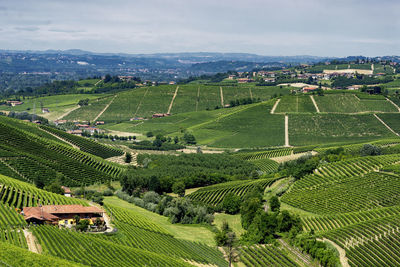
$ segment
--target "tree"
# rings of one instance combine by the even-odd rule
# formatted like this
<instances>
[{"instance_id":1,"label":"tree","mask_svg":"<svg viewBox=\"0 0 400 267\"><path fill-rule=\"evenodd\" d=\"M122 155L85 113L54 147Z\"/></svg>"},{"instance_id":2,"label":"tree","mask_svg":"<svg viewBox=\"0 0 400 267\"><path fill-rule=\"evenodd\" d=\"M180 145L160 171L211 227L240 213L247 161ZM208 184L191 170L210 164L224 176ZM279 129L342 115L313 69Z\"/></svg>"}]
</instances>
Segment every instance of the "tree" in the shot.
<instances>
[{"instance_id":1,"label":"tree","mask_svg":"<svg viewBox=\"0 0 400 267\"><path fill-rule=\"evenodd\" d=\"M130 163L132 159L132 156L130 152L127 152L125 155L125 160L124 158L125 163Z\"/></svg>"},{"instance_id":2,"label":"tree","mask_svg":"<svg viewBox=\"0 0 400 267\"><path fill-rule=\"evenodd\" d=\"M183 197L185 194L185 186L184 182L180 181L178 181L173 184L172 189L173 193L174 193L180 196L181 197Z\"/></svg>"},{"instance_id":3,"label":"tree","mask_svg":"<svg viewBox=\"0 0 400 267\"><path fill-rule=\"evenodd\" d=\"M226 213L231 214L235 214L239 212L240 210L241 200L239 196L231 192L230 192L225 195L225 196L222 203L222 208Z\"/></svg>"},{"instance_id":4,"label":"tree","mask_svg":"<svg viewBox=\"0 0 400 267\"><path fill-rule=\"evenodd\" d=\"M175 136L174 138L174 142L176 145L179 141L179 140L178 136Z\"/></svg>"},{"instance_id":5,"label":"tree","mask_svg":"<svg viewBox=\"0 0 400 267\"><path fill-rule=\"evenodd\" d=\"M149 138L154 136L154 134L150 131L146 133L146 136L149 137Z\"/></svg>"},{"instance_id":6,"label":"tree","mask_svg":"<svg viewBox=\"0 0 400 267\"><path fill-rule=\"evenodd\" d=\"M185 133L183 139L187 144L196 144L196 141L194 135L189 133Z\"/></svg>"},{"instance_id":7,"label":"tree","mask_svg":"<svg viewBox=\"0 0 400 267\"><path fill-rule=\"evenodd\" d=\"M280 205L281 205L278 197L276 196L274 196L270 198L269 203L270 207L272 212L276 212L280 210Z\"/></svg>"},{"instance_id":8,"label":"tree","mask_svg":"<svg viewBox=\"0 0 400 267\"><path fill-rule=\"evenodd\" d=\"M254 218L261 205L261 203L260 199L255 197L252 197L247 199L242 203L240 211L241 217L241 223L244 229L248 229Z\"/></svg>"},{"instance_id":9,"label":"tree","mask_svg":"<svg viewBox=\"0 0 400 267\"><path fill-rule=\"evenodd\" d=\"M370 144L366 144L361 148L360 153L363 156L372 156L379 155L381 154L381 150L380 147L375 146Z\"/></svg>"},{"instance_id":10,"label":"tree","mask_svg":"<svg viewBox=\"0 0 400 267\"><path fill-rule=\"evenodd\" d=\"M227 233L226 246L226 253L228 257L229 267L232 266L232 261L236 261L239 255L236 248L237 242L237 238L235 233L233 232L229 232Z\"/></svg>"},{"instance_id":11,"label":"tree","mask_svg":"<svg viewBox=\"0 0 400 267\"><path fill-rule=\"evenodd\" d=\"M53 182L53 183L49 185L44 187L44 190L54 193L62 195L64 194L64 190L62 189L60 184L57 182Z\"/></svg>"}]
</instances>

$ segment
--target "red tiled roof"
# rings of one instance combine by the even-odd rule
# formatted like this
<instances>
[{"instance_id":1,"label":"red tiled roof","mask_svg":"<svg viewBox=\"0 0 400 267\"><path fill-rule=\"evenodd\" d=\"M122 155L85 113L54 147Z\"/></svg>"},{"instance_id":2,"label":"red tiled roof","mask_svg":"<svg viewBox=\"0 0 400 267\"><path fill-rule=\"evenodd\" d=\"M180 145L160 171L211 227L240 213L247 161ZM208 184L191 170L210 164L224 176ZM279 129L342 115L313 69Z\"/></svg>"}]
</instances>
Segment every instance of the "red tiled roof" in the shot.
<instances>
[{"instance_id":1,"label":"red tiled roof","mask_svg":"<svg viewBox=\"0 0 400 267\"><path fill-rule=\"evenodd\" d=\"M52 214L46 212L40 209L42 208L38 207L26 207L23 209L24 215L24 219L27 220L31 218L35 218L39 220L52 221L58 220L60 218Z\"/></svg>"},{"instance_id":2,"label":"red tiled roof","mask_svg":"<svg viewBox=\"0 0 400 267\"><path fill-rule=\"evenodd\" d=\"M23 211L24 211L25 216L28 216L28 214L37 214L41 215L41 213L45 214L46 213L52 216L54 216L58 214L73 214L94 213L104 213L104 211L96 207L91 206L87 207L80 205L44 205L46 206L38 207L24 207Z\"/></svg>"}]
</instances>

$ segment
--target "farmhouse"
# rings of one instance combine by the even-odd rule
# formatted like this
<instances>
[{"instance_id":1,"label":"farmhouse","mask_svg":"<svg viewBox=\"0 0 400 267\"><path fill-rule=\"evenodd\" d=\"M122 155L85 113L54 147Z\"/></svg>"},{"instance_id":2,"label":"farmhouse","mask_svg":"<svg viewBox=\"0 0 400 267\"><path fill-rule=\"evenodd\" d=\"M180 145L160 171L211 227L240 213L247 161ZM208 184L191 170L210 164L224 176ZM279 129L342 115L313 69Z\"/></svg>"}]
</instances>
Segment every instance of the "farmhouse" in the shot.
<instances>
[{"instance_id":1,"label":"farmhouse","mask_svg":"<svg viewBox=\"0 0 400 267\"><path fill-rule=\"evenodd\" d=\"M42 113L50 113L50 110L47 108L42 108Z\"/></svg>"},{"instance_id":2,"label":"farmhouse","mask_svg":"<svg viewBox=\"0 0 400 267\"><path fill-rule=\"evenodd\" d=\"M246 78L239 78L238 81L238 83L248 83L254 81L252 79Z\"/></svg>"},{"instance_id":3,"label":"farmhouse","mask_svg":"<svg viewBox=\"0 0 400 267\"><path fill-rule=\"evenodd\" d=\"M73 196L72 195L72 193L69 187L61 186L61 187L64 191L64 196L69 197Z\"/></svg>"},{"instance_id":4,"label":"farmhouse","mask_svg":"<svg viewBox=\"0 0 400 267\"><path fill-rule=\"evenodd\" d=\"M44 205L46 206L32 207L24 207L22 212L25 220L29 223L40 224L65 225L70 224L68 225L74 224L75 217L77 216L81 219L88 219L91 225L98 219L103 220L102 218L104 211L96 207L87 207L80 205Z\"/></svg>"},{"instance_id":5,"label":"farmhouse","mask_svg":"<svg viewBox=\"0 0 400 267\"><path fill-rule=\"evenodd\" d=\"M82 132L84 131L80 130L68 130L67 133L77 135L82 135Z\"/></svg>"},{"instance_id":6,"label":"farmhouse","mask_svg":"<svg viewBox=\"0 0 400 267\"><path fill-rule=\"evenodd\" d=\"M15 106L23 104L23 102L19 101L7 101L7 104L13 106Z\"/></svg>"},{"instance_id":7,"label":"farmhouse","mask_svg":"<svg viewBox=\"0 0 400 267\"><path fill-rule=\"evenodd\" d=\"M303 87L302 90L304 93L307 93L312 91L317 90L317 87L313 87L309 86L307 87Z\"/></svg>"},{"instance_id":8,"label":"farmhouse","mask_svg":"<svg viewBox=\"0 0 400 267\"><path fill-rule=\"evenodd\" d=\"M156 113L152 115L152 118L157 118L166 117L172 115L169 113Z\"/></svg>"}]
</instances>

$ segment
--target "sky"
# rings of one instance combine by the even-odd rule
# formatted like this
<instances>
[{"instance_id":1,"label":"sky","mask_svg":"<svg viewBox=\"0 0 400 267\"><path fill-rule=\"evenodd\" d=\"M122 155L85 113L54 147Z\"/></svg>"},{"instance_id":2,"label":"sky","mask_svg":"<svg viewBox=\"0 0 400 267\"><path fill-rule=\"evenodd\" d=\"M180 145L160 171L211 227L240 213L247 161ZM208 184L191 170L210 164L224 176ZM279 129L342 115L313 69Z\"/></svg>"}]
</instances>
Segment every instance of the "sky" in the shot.
<instances>
[{"instance_id":1,"label":"sky","mask_svg":"<svg viewBox=\"0 0 400 267\"><path fill-rule=\"evenodd\" d=\"M275 56L312 55L317 56L340 56L360 55L369 56L400 55L400 1L396 0L244 0L124 0L0 0L0 49L20 50L79 49L98 52L129 53L133 54L175 52L236 52Z\"/></svg>"}]
</instances>

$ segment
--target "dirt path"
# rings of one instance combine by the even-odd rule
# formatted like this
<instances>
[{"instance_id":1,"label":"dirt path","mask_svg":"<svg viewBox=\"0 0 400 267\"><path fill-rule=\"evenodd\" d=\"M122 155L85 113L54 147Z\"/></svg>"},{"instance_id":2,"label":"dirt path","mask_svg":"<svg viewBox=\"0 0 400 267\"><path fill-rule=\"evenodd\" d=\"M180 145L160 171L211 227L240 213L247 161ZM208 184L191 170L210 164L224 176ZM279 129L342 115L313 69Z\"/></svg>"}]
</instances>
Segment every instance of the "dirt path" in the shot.
<instances>
[{"instance_id":1,"label":"dirt path","mask_svg":"<svg viewBox=\"0 0 400 267\"><path fill-rule=\"evenodd\" d=\"M67 140L64 139L58 136L53 133L46 130L42 128L39 128L43 131L49 134L62 141L65 143L66 143L70 145L74 148L78 150L80 150L80 148Z\"/></svg>"},{"instance_id":2,"label":"dirt path","mask_svg":"<svg viewBox=\"0 0 400 267\"><path fill-rule=\"evenodd\" d=\"M288 130L289 123L289 119L288 115L285 115L285 147L289 147L290 146L289 143L289 128Z\"/></svg>"},{"instance_id":3,"label":"dirt path","mask_svg":"<svg viewBox=\"0 0 400 267\"><path fill-rule=\"evenodd\" d=\"M92 202L89 202L89 205L95 207L99 208L104 211L103 216L104 221L106 224L107 228L105 232L107 233L108 232L112 232L114 229L111 223L111 219L101 206Z\"/></svg>"},{"instance_id":4,"label":"dirt path","mask_svg":"<svg viewBox=\"0 0 400 267\"><path fill-rule=\"evenodd\" d=\"M305 153L301 153L293 154L285 156L270 158L270 159L275 161L279 163L281 163L298 159L299 158L310 153L310 152L303 152ZM311 151L311 154L314 156L314 155L319 154L315 151Z\"/></svg>"},{"instance_id":5,"label":"dirt path","mask_svg":"<svg viewBox=\"0 0 400 267\"><path fill-rule=\"evenodd\" d=\"M374 64L371 64L371 70L374 71Z\"/></svg>"},{"instance_id":6,"label":"dirt path","mask_svg":"<svg viewBox=\"0 0 400 267\"><path fill-rule=\"evenodd\" d=\"M273 107L274 108L272 108L270 113L273 114L274 114L275 111L280 101L280 99L278 99L275 103Z\"/></svg>"},{"instance_id":7,"label":"dirt path","mask_svg":"<svg viewBox=\"0 0 400 267\"><path fill-rule=\"evenodd\" d=\"M375 114L373 115L389 130L393 133L398 136L400 136L397 132L396 132L390 127L380 118Z\"/></svg>"},{"instance_id":8,"label":"dirt path","mask_svg":"<svg viewBox=\"0 0 400 267\"><path fill-rule=\"evenodd\" d=\"M250 97L253 101L253 97L252 93L251 88L249 88Z\"/></svg>"},{"instance_id":9,"label":"dirt path","mask_svg":"<svg viewBox=\"0 0 400 267\"><path fill-rule=\"evenodd\" d=\"M353 94L355 98L359 101L361 101L359 97L355 94Z\"/></svg>"},{"instance_id":10,"label":"dirt path","mask_svg":"<svg viewBox=\"0 0 400 267\"><path fill-rule=\"evenodd\" d=\"M79 108L80 108L79 104L78 106L76 106L72 108L66 112L56 119L56 120L60 120L68 115L73 111Z\"/></svg>"},{"instance_id":11,"label":"dirt path","mask_svg":"<svg viewBox=\"0 0 400 267\"><path fill-rule=\"evenodd\" d=\"M95 83L94 86L96 86L103 80L101 79Z\"/></svg>"},{"instance_id":12,"label":"dirt path","mask_svg":"<svg viewBox=\"0 0 400 267\"><path fill-rule=\"evenodd\" d=\"M200 87L198 87L197 97L196 104L196 113L198 111L198 107L200 94Z\"/></svg>"},{"instance_id":13,"label":"dirt path","mask_svg":"<svg viewBox=\"0 0 400 267\"><path fill-rule=\"evenodd\" d=\"M339 252L339 256L340 262L342 266L343 267L350 267L350 265L348 263L348 259L347 259L345 250L338 245L332 241L328 239L324 238L322 239L318 239L316 240L327 242L334 246L338 251Z\"/></svg>"},{"instance_id":14,"label":"dirt path","mask_svg":"<svg viewBox=\"0 0 400 267\"><path fill-rule=\"evenodd\" d=\"M317 112L317 113L321 113L320 112L319 108L313 96L311 94L310 97L314 105Z\"/></svg>"},{"instance_id":15,"label":"dirt path","mask_svg":"<svg viewBox=\"0 0 400 267\"><path fill-rule=\"evenodd\" d=\"M400 107L392 101L390 99L386 98L386 100L390 102L391 104L397 108L400 113Z\"/></svg>"},{"instance_id":16,"label":"dirt path","mask_svg":"<svg viewBox=\"0 0 400 267\"><path fill-rule=\"evenodd\" d=\"M179 86L177 86L174 94L168 109L167 114L170 114L173 104L174 101L177 95L179 88Z\"/></svg>"},{"instance_id":17,"label":"dirt path","mask_svg":"<svg viewBox=\"0 0 400 267\"><path fill-rule=\"evenodd\" d=\"M116 94L111 100L101 112L97 115L93 121L97 121L97 120L108 108L112 103L117 96Z\"/></svg>"},{"instance_id":18,"label":"dirt path","mask_svg":"<svg viewBox=\"0 0 400 267\"><path fill-rule=\"evenodd\" d=\"M224 103L223 90L221 86L220 87L220 91L221 103L222 109L224 107Z\"/></svg>"},{"instance_id":19,"label":"dirt path","mask_svg":"<svg viewBox=\"0 0 400 267\"><path fill-rule=\"evenodd\" d=\"M43 253L42 252L42 249L40 245L37 241L35 237L32 232L27 231L29 230L24 229L23 231L27 242L29 251L39 254Z\"/></svg>"}]
</instances>

